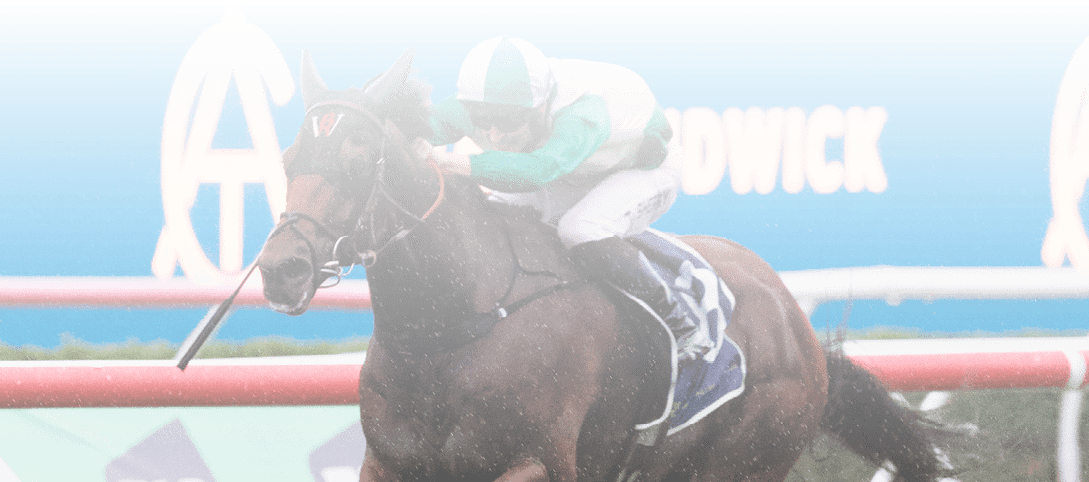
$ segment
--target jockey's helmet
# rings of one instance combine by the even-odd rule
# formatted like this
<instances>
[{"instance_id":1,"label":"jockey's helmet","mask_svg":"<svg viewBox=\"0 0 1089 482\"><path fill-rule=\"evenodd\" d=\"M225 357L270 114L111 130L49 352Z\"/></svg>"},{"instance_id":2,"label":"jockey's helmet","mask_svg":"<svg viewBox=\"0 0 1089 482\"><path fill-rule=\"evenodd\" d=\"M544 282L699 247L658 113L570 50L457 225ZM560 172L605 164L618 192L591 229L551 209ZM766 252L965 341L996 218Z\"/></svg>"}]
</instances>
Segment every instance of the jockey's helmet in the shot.
<instances>
[{"instance_id":1,"label":"jockey's helmet","mask_svg":"<svg viewBox=\"0 0 1089 482\"><path fill-rule=\"evenodd\" d=\"M540 50L528 42L518 38L498 37L482 42L472 49L462 64L457 83L457 97L471 114L474 124L486 130L494 126L501 131L510 131L524 126L542 111L541 107L547 103L554 84L553 75L547 60Z\"/></svg>"}]
</instances>

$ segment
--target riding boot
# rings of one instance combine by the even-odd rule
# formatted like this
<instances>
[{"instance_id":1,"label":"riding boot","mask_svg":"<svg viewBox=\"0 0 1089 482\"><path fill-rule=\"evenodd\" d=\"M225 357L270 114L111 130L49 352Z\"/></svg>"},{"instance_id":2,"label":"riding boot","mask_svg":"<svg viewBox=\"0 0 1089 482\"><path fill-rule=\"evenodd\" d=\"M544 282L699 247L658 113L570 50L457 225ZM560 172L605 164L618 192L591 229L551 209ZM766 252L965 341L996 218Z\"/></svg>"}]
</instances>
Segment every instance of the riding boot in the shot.
<instances>
[{"instance_id":1,"label":"riding boot","mask_svg":"<svg viewBox=\"0 0 1089 482\"><path fill-rule=\"evenodd\" d=\"M683 360L697 358L714 347L706 330L688 315L688 310L676 299L642 252L627 240L619 237L610 237L605 239L578 244L570 249L572 258L591 276L611 284L646 302L668 326L677 342L678 357Z\"/></svg>"}]
</instances>

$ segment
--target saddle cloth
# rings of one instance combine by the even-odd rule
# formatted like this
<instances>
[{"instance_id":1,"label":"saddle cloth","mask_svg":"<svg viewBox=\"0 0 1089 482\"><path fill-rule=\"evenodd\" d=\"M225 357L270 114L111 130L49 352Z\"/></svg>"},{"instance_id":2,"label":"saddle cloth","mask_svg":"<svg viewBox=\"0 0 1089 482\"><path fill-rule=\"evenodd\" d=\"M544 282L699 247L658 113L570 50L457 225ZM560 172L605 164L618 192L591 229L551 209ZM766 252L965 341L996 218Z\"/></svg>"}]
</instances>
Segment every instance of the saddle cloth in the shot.
<instances>
[{"instance_id":1,"label":"saddle cloth","mask_svg":"<svg viewBox=\"0 0 1089 482\"><path fill-rule=\"evenodd\" d=\"M673 237L650 228L641 234L628 239L640 248L679 301L689 312L690 319L696 321L710 336L714 347L700 358L678 363L676 356L676 341L664 321L643 302L626 293L647 311L661 326L665 336L669 337L671 353L658 355L671 358L670 384L663 412L657 418L635 427L642 432L660 434L663 426L667 437L697 422L726 402L740 395L744 391L745 359L738 346L724 332L730 320L735 299L731 291L718 277L708 262L694 250Z\"/></svg>"}]
</instances>

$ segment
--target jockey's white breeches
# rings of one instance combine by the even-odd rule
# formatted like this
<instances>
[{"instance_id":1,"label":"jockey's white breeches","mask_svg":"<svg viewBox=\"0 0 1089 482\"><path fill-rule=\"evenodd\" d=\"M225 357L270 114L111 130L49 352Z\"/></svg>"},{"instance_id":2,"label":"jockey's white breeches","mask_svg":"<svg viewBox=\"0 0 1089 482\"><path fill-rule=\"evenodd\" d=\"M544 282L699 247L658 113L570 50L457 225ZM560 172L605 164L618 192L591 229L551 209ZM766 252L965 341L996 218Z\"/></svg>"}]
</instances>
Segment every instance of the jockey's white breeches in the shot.
<instances>
[{"instance_id":1,"label":"jockey's white breeches","mask_svg":"<svg viewBox=\"0 0 1089 482\"><path fill-rule=\"evenodd\" d=\"M631 169L617 172L605 178L587 191L578 192L561 183L556 183L538 191L530 193L492 193L492 200L519 206L532 206L540 213L542 220L556 227L561 241L567 248L584 243L614 236L625 237L636 235L648 228L652 223L666 213L676 200L680 184L680 149L672 149L664 163L657 168L650 170Z\"/></svg>"}]
</instances>

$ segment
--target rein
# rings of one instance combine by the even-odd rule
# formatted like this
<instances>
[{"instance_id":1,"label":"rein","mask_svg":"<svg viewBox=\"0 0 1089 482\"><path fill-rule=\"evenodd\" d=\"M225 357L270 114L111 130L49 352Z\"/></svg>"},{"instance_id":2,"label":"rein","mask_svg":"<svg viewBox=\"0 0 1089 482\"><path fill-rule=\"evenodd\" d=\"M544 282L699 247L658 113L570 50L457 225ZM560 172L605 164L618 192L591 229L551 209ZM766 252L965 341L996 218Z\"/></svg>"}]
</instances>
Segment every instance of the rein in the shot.
<instances>
[{"instance_id":1,"label":"rein","mask_svg":"<svg viewBox=\"0 0 1089 482\"><path fill-rule=\"evenodd\" d=\"M404 238L417 227L423 224L426 220L441 204L445 197L445 177L440 169L433 159L429 158L429 165L436 173L439 183L439 188L435 200L426 212L418 217L394 199L384 187L383 178L384 168L384 161L380 160L380 171L375 177L376 181L366 205L364 213L368 215L372 246L378 245L374 224L374 216L377 203L377 194L381 194L385 199L402 213L410 217L416 223L410 227L402 228L395 234L375 249L358 252L355 262L367 268L373 265L380 253L396 242ZM362 215L357 221L357 231L364 228ZM337 240L337 245L343 241L352 242L350 236L344 236ZM334 256L336 256L336 247L334 247Z\"/></svg>"},{"instance_id":2,"label":"rein","mask_svg":"<svg viewBox=\"0 0 1089 482\"><path fill-rule=\"evenodd\" d=\"M325 288L336 286L344 275L348 275L356 264L361 264L366 268L372 266L379 254L395 242L404 238L425 221L442 203L445 197L445 178L441 170L431 157L428 163L438 176L439 188L436 198L424 214L417 217L393 198L384 188L382 167L385 162L383 141L382 153L378 162L379 170L375 177L375 182L366 206L365 213L371 214L371 223L373 228L373 212L376 205L376 194L380 192L387 201L414 220L416 224L408 228L403 228L397 233L376 249L363 252L355 252L351 234L337 237L335 232L321 221L304 213L295 211L281 213L280 222L269 234L266 241L288 229L294 231L307 245L311 253L317 254L317 249L308 238L294 226L301 220L305 220L315 226L320 233L330 238L335 238L333 250L334 259L323 264L317 271L336 278L335 282L331 284L322 283L318 288ZM363 221L362 215L357 221L356 231L362 228ZM372 241L377 244L372 228ZM252 267L246 277L252 272Z\"/></svg>"},{"instance_id":3,"label":"rein","mask_svg":"<svg viewBox=\"0 0 1089 482\"><path fill-rule=\"evenodd\" d=\"M435 199L427 211L422 216L416 216L390 196L383 187L378 175L364 211L369 217L372 246L379 244L374 233L374 212L377 202L376 194L381 193L383 197L401 212L416 222L411 226L400 230L375 249L364 251L356 251L353 239L354 233L337 237L333 230L326 226L323 222L301 212L294 211L281 213L281 222L268 237L270 239L284 230L289 228L302 238L312 253L317 254L317 250L311 241L293 226L300 221L304 220L312 224L324 235L329 238L335 238L333 250L333 259L321 265L316 272L330 275L326 280L335 278L334 283L323 283L317 288L329 288L337 285L344 276L348 275L356 264L369 268L376 261L379 254L392 245L408 236L415 228L423 224L436 210L445 198L445 177L436 163L429 158L429 165L436 172L439 182L439 188ZM356 228L357 232L364 227L364 215L357 219ZM312 260L313 266L318 266L317 260Z\"/></svg>"},{"instance_id":4,"label":"rein","mask_svg":"<svg viewBox=\"0 0 1089 482\"><path fill-rule=\"evenodd\" d=\"M437 209L445 198L445 178L441 170L432 157L427 158L428 164L437 175L439 186L436 198L424 214L418 216L399 203L385 188L386 142L388 136L383 122L366 108L355 102L339 100L331 100L314 104L307 110L306 115L320 107L332 105L346 107L358 112L371 121L383 134L379 157L375 164L377 169L371 189L362 214L357 218L355 232L339 237L330 229L318 220L299 212L285 212L281 217L281 225L277 227L269 237L279 233L285 225L292 224L304 219L313 224L329 238L335 238L333 252L334 259L323 264L314 272L328 275L326 280L335 278L335 282L329 283L322 282L317 288L326 288L335 286L358 264L368 268L376 262L378 255L392 245L408 236L414 229L425 222ZM376 236L375 223L375 216L379 195L399 211L414 221L414 225L402 228L388 239L380 243ZM369 229L371 250L356 250L354 235L365 227ZM317 251L308 239L306 241L312 252L316 257ZM312 265L319 266L316 260L312 260Z\"/></svg>"}]
</instances>

